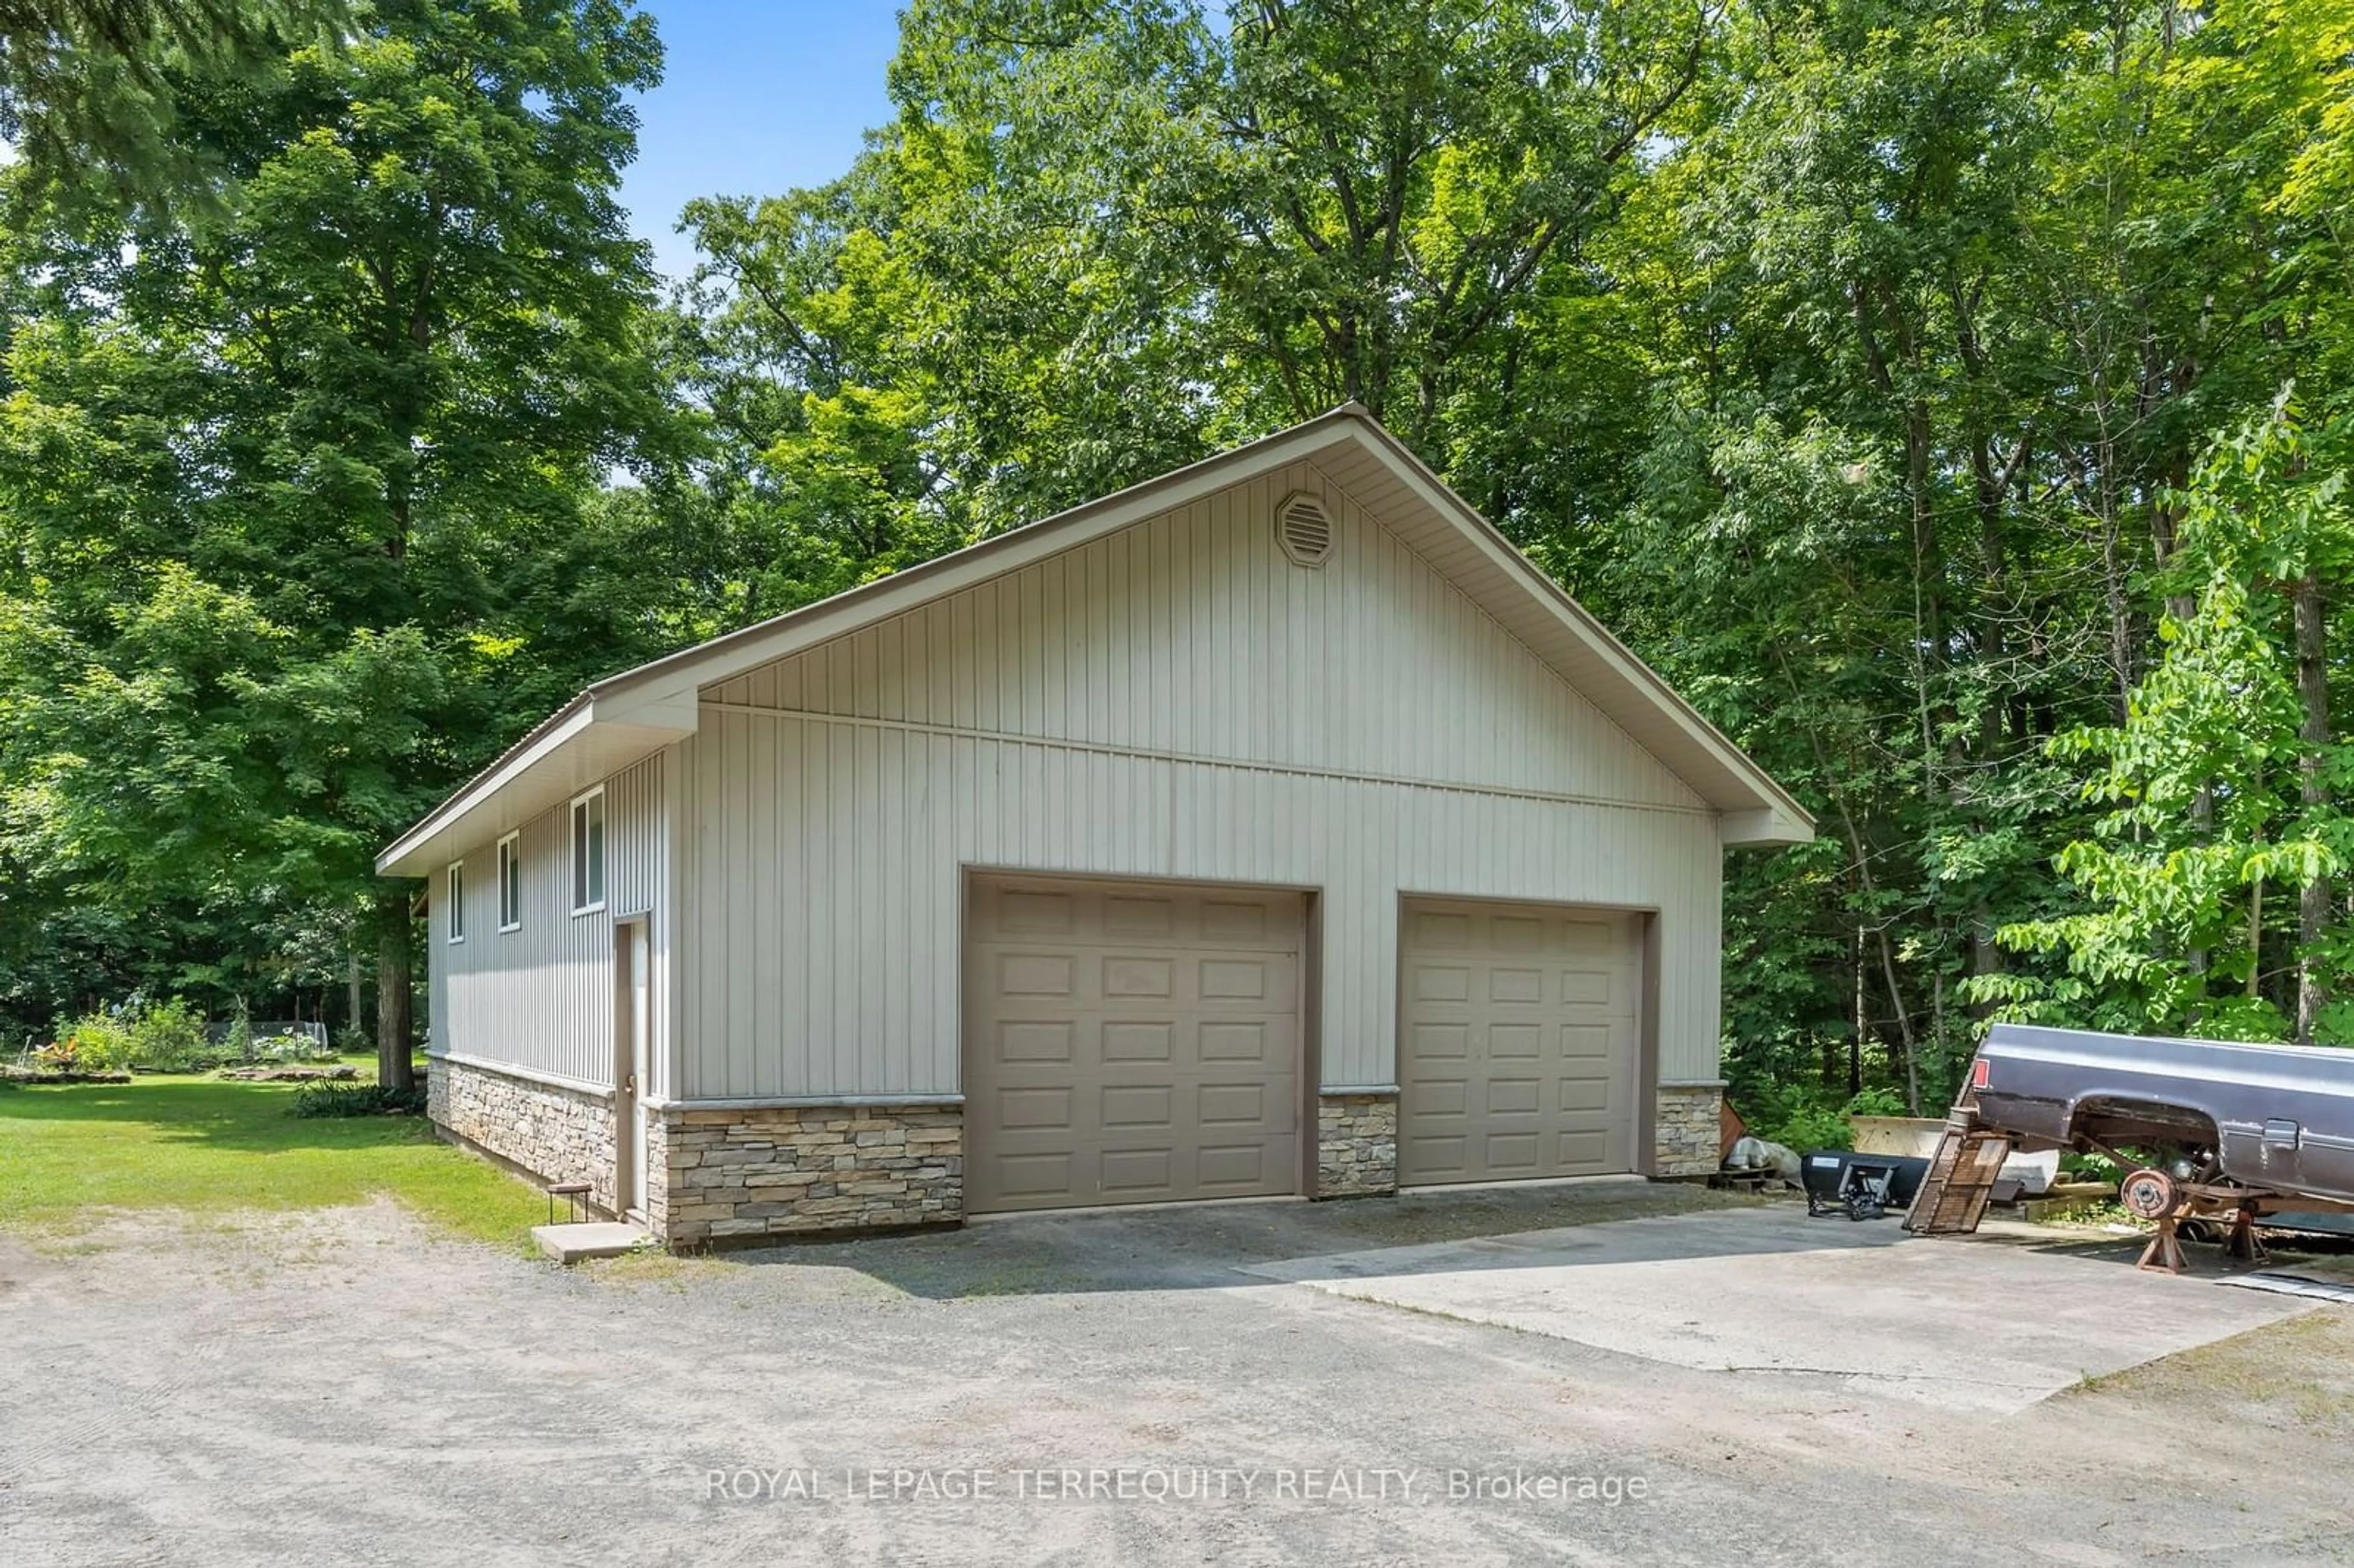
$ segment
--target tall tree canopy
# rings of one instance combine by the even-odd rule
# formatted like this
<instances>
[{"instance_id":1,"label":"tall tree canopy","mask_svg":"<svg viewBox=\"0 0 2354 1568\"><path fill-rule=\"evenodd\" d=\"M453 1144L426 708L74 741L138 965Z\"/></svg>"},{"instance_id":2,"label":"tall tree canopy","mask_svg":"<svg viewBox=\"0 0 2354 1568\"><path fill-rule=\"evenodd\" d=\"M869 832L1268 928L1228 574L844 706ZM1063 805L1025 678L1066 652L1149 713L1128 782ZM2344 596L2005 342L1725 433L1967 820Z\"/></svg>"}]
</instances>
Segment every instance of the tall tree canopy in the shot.
<instances>
[{"instance_id":1,"label":"tall tree canopy","mask_svg":"<svg viewBox=\"0 0 2354 1568\"><path fill-rule=\"evenodd\" d=\"M657 52L648 19L600 0L385 1L329 44L280 34L252 70L163 67L181 143L223 174L228 219L89 218L50 199L5 236L6 403L0 407L1 1001L26 1018L70 990L58 965L231 990L333 945L364 896L366 852L592 673L830 593L1353 397L1368 406L1818 810L1820 842L1729 867L1726 1060L1745 1104L1880 1088L1932 1106L1996 1010L2121 1026L2354 1041L2343 700L2354 281L2354 0L1598 0L1567 8L1524 0L914 0L889 79L895 111L841 178L814 190L713 195L684 214L705 264L660 301L612 199ZM377 896L375 926L405 933L397 895Z\"/></svg>"},{"instance_id":2,"label":"tall tree canopy","mask_svg":"<svg viewBox=\"0 0 2354 1568\"><path fill-rule=\"evenodd\" d=\"M180 133L178 99L192 86L250 77L266 70L291 39L332 43L351 20L343 0L0 0L0 132L27 166L19 182L18 197L48 198L71 207L143 205L205 213L216 206L217 170L207 164Z\"/></svg>"},{"instance_id":3,"label":"tall tree canopy","mask_svg":"<svg viewBox=\"0 0 2354 1568\"><path fill-rule=\"evenodd\" d=\"M513 736L613 659L663 644L658 559L596 495L609 470L633 458L658 393L636 331L651 291L646 258L612 196L635 127L624 93L654 81L661 57L649 22L606 0L453 5L383 0L343 47L294 48L258 79L188 85L179 121L239 182L234 216L195 230L163 218L29 224L13 235L1 278L12 323L0 418L0 506L10 520L0 679L7 856L60 909L176 907L195 925L287 907L352 919L365 900L381 948L387 1075L406 1075L408 895L371 887L372 853Z\"/></svg>"}]
</instances>

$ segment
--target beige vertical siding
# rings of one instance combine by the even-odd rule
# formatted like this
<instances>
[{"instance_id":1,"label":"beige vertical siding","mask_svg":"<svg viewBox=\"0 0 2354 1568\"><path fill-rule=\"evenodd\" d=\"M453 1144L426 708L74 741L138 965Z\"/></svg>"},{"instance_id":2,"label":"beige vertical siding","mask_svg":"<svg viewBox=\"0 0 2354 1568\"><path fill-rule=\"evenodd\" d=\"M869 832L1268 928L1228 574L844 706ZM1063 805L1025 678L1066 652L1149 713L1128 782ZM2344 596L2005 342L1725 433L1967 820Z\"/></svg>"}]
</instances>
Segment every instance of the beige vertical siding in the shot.
<instances>
[{"instance_id":1,"label":"beige vertical siding","mask_svg":"<svg viewBox=\"0 0 2354 1568\"><path fill-rule=\"evenodd\" d=\"M1024 737L1072 739L1119 749L1700 809L1699 797L1394 535L1302 464L706 690L705 697L724 705L826 713ZM1339 515L1338 548L1323 568L1298 568L1275 547L1269 521L1278 500L1296 489L1322 494Z\"/></svg>"},{"instance_id":2,"label":"beige vertical siding","mask_svg":"<svg viewBox=\"0 0 2354 1568\"><path fill-rule=\"evenodd\" d=\"M1659 910L1663 959L1660 1074L1669 1078L1711 1076L1717 1059L1720 853L1714 819L1693 793L1392 535L1306 468L1229 492L709 690L699 733L677 749L673 784L688 830L682 921L681 1093L695 1098L936 1093L958 1088L958 966L962 866L1260 883L1315 889L1323 912L1321 1078L1329 1086L1394 1083L1398 899L1405 893L1596 903ZM1272 542L1273 504L1293 488L1324 493L1340 524L1334 556L1320 570L1292 567Z\"/></svg>"},{"instance_id":3,"label":"beige vertical siding","mask_svg":"<svg viewBox=\"0 0 2354 1568\"><path fill-rule=\"evenodd\" d=\"M567 805L522 825L523 912L519 929L499 932L495 842L485 842L465 853L466 940L449 944L444 881L437 877L429 889L433 1049L592 1086L610 1086L613 1057L614 922L643 915L651 920L658 1031L668 1008L670 839L662 757L657 755L606 781L607 898L604 910L576 916L570 910Z\"/></svg>"}]
</instances>

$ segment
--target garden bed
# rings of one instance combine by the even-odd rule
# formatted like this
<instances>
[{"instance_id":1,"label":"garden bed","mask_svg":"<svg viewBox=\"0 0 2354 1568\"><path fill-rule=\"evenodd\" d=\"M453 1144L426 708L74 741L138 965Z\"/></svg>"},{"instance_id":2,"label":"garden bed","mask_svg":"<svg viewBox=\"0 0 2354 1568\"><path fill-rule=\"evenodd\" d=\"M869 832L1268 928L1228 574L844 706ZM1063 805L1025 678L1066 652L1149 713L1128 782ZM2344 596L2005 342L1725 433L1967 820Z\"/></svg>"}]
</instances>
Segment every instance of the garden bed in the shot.
<instances>
[{"instance_id":1,"label":"garden bed","mask_svg":"<svg viewBox=\"0 0 2354 1568\"><path fill-rule=\"evenodd\" d=\"M132 1074L124 1071L84 1071L66 1069L48 1070L9 1064L0 1065L0 1081L30 1085L59 1085L126 1084L132 1082Z\"/></svg>"}]
</instances>

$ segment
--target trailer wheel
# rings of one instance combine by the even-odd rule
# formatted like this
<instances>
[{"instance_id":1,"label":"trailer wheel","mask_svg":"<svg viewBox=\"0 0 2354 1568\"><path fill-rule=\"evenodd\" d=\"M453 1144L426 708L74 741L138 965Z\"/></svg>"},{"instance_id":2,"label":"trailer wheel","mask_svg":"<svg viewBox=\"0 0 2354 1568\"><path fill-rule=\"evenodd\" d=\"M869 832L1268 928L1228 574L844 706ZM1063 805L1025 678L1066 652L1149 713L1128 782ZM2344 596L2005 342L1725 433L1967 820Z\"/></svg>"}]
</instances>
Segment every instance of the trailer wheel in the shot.
<instances>
[{"instance_id":1,"label":"trailer wheel","mask_svg":"<svg viewBox=\"0 0 2354 1568\"><path fill-rule=\"evenodd\" d=\"M2132 1171L2122 1180L2119 1192L2120 1201L2128 1213L2142 1220L2156 1221L2172 1213L2178 1204L2178 1191L2173 1178L2167 1171L2146 1168Z\"/></svg>"}]
</instances>

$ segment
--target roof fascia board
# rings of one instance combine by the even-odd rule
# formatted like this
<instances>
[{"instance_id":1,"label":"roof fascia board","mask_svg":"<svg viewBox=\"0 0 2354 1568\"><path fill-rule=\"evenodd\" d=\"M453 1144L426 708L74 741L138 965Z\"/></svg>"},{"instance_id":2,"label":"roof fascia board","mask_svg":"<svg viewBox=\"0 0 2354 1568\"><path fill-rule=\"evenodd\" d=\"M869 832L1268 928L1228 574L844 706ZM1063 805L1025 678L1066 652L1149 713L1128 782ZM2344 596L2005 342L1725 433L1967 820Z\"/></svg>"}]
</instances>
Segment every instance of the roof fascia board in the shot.
<instances>
[{"instance_id":1,"label":"roof fascia board","mask_svg":"<svg viewBox=\"0 0 2354 1568\"><path fill-rule=\"evenodd\" d=\"M1723 812L1719 818L1720 842L1726 848L1787 845L1811 842L1815 835L1811 821L1793 817L1776 809L1762 809L1755 810Z\"/></svg>"}]
</instances>

